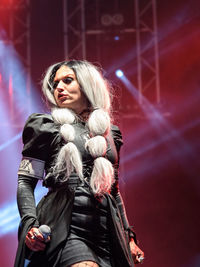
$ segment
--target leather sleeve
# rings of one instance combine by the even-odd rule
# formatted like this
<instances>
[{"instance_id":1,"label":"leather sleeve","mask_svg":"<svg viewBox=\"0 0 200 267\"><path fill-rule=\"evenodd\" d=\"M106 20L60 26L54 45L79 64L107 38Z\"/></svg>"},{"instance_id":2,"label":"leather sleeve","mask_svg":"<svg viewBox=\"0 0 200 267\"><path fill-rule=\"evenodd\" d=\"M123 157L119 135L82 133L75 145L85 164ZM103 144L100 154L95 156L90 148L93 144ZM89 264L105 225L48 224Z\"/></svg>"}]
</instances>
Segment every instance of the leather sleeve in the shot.
<instances>
[{"instance_id":1,"label":"leather sleeve","mask_svg":"<svg viewBox=\"0 0 200 267\"><path fill-rule=\"evenodd\" d=\"M133 230L133 226L130 226L127 216L125 207L122 196L121 195L119 188L118 180L117 179L112 187L112 191L111 193L113 197L114 197L117 204L117 206L119 210L121 217L125 232L126 230L128 234L130 239L133 238L136 244L137 244L136 234Z\"/></svg>"},{"instance_id":2,"label":"leather sleeve","mask_svg":"<svg viewBox=\"0 0 200 267\"><path fill-rule=\"evenodd\" d=\"M18 178L17 198L17 202L20 215L21 218L28 214L36 218L36 213L34 191L35 188L38 180L31 177L19 175Z\"/></svg>"},{"instance_id":3,"label":"leather sleeve","mask_svg":"<svg viewBox=\"0 0 200 267\"><path fill-rule=\"evenodd\" d=\"M33 113L28 119L25 125L23 132L23 142L24 146L22 152L23 157L28 157L32 160L36 159L44 162L45 163L48 158L49 149L49 145L52 138L54 132L53 121L50 115L45 114ZM34 194L34 190L36 186L38 179L34 178L33 174L35 170L30 171L28 164L27 167L22 164L20 169L24 169L24 173L20 170L18 177L17 200L18 207L20 215L23 222L28 218L36 218L36 207Z\"/></svg>"},{"instance_id":4,"label":"leather sleeve","mask_svg":"<svg viewBox=\"0 0 200 267\"><path fill-rule=\"evenodd\" d=\"M119 167L120 151L121 145L123 145L123 142L122 135L118 127L116 126L112 126L112 133L114 141L118 156L118 160L115 165L114 167L115 173L115 182L112 187L111 193L114 198L115 198L121 217L125 232L126 231L127 231L130 239L133 238L136 244L137 242L136 235L132 228L134 228L133 227L129 225L129 222L127 217L125 208L124 203L122 197L120 193L119 186L119 182L118 171Z\"/></svg>"}]
</instances>

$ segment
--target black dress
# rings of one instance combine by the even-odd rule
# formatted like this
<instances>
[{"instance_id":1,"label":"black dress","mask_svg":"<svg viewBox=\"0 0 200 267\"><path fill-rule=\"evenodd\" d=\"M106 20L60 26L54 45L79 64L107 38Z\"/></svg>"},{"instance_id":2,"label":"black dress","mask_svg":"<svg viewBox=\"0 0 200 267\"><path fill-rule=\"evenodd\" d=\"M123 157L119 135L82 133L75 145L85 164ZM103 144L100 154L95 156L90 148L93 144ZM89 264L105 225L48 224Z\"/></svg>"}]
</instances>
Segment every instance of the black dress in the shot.
<instances>
[{"instance_id":1,"label":"black dress","mask_svg":"<svg viewBox=\"0 0 200 267\"><path fill-rule=\"evenodd\" d=\"M75 140L73 141L77 147L82 157L84 181L81 181L75 173L72 173L69 179L66 183L62 183L62 173L59 173L56 180L52 168L57 154L60 149L65 143L59 132L59 125L55 124L51 116L46 114L33 114L29 118L24 128L23 135L24 148L22 153L24 157L41 160L45 165L45 177L43 181L43 185L49 188L49 192L41 201L35 210L33 193L38 179L30 177L31 173L19 174L18 199L18 207L22 218L19 230L19 244L15 263L15 267L23 266L24 257L29 257L29 251L24 244L25 235L30 227L46 224L50 226L52 231L51 241L47 246L44 252L36 252L31 258L30 266L58 266L63 267L84 260L91 260L97 262L100 266L105 267L134 266L132 260L128 244L130 236L135 238L135 235L131 230L128 223L118 188L118 172L119 152L122 141L121 134L119 130L116 126L112 126L110 135L107 140L108 148L107 147L106 157L113 164L115 171L115 181L110 194L106 194L102 197L96 198L92 193L89 185L89 181L93 165L93 159L85 148L85 143L88 138L88 129L86 124L80 121L73 124L75 131Z\"/></svg>"}]
</instances>

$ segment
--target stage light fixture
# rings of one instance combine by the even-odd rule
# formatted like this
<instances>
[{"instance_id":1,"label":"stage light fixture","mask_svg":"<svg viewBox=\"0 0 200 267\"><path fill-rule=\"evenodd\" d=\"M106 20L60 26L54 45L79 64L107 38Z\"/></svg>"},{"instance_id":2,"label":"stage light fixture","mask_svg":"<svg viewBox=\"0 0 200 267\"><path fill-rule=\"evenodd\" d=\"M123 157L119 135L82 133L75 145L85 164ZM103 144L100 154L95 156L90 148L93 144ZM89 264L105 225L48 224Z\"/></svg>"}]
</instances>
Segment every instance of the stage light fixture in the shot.
<instances>
[{"instance_id":1,"label":"stage light fixture","mask_svg":"<svg viewBox=\"0 0 200 267\"><path fill-rule=\"evenodd\" d=\"M101 22L103 26L110 26L112 23L112 19L111 15L107 14L103 14L101 18Z\"/></svg>"},{"instance_id":2,"label":"stage light fixture","mask_svg":"<svg viewBox=\"0 0 200 267\"><path fill-rule=\"evenodd\" d=\"M114 36L114 40L117 41L121 40L120 39L120 37L118 36Z\"/></svg>"},{"instance_id":3,"label":"stage light fixture","mask_svg":"<svg viewBox=\"0 0 200 267\"><path fill-rule=\"evenodd\" d=\"M116 14L114 14L112 18L113 24L118 26L123 24L124 20L124 18L122 14L118 13Z\"/></svg>"},{"instance_id":4,"label":"stage light fixture","mask_svg":"<svg viewBox=\"0 0 200 267\"><path fill-rule=\"evenodd\" d=\"M124 76L124 74L122 70L119 69L115 71L116 76L120 78Z\"/></svg>"},{"instance_id":5,"label":"stage light fixture","mask_svg":"<svg viewBox=\"0 0 200 267\"><path fill-rule=\"evenodd\" d=\"M112 25L119 26L123 24L124 22L124 17L121 13L117 13L113 15L109 14L103 14L101 17L101 23L102 25L107 27Z\"/></svg>"}]
</instances>

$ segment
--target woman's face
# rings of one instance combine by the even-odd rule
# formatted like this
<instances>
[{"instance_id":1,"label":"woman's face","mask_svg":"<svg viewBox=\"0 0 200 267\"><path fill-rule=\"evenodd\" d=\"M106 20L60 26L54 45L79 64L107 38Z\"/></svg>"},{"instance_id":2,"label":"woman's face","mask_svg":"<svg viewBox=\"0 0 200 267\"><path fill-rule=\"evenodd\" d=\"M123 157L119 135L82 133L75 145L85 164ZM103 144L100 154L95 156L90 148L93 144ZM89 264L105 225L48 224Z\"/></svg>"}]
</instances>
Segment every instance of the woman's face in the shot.
<instances>
[{"instance_id":1,"label":"woman's face","mask_svg":"<svg viewBox=\"0 0 200 267\"><path fill-rule=\"evenodd\" d=\"M63 65L57 71L54 80L54 97L57 104L60 108L67 108L71 109L76 113L78 114L88 107L88 103L87 99L80 89L80 87L76 78L74 71L68 67Z\"/></svg>"}]
</instances>

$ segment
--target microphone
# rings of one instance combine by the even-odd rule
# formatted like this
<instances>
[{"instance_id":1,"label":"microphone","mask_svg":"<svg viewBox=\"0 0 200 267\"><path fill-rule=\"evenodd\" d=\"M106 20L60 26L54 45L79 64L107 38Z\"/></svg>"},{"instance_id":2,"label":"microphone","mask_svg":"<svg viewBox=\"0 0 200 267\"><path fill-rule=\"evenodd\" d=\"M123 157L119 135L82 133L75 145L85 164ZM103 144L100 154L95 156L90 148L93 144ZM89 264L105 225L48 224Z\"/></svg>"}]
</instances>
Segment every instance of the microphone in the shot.
<instances>
[{"instance_id":1,"label":"microphone","mask_svg":"<svg viewBox=\"0 0 200 267\"><path fill-rule=\"evenodd\" d=\"M51 234L51 230L49 226L45 225L41 225L38 229L42 235L45 241L46 241Z\"/></svg>"},{"instance_id":2,"label":"microphone","mask_svg":"<svg viewBox=\"0 0 200 267\"><path fill-rule=\"evenodd\" d=\"M38 229L39 231L42 235L44 239L45 242L51 234L51 230L49 226L45 225L41 225ZM31 258L34 254L36 252L32 251L30 251L28 256L25 260L25 264L24 267L28 266L27 264L29 263ZM36 239L37 237L38 236L34 236L33 239Z\"/></svg>"}]
</instances>

